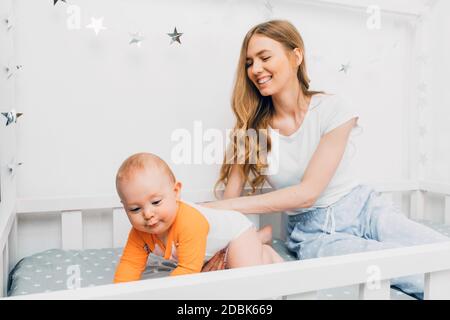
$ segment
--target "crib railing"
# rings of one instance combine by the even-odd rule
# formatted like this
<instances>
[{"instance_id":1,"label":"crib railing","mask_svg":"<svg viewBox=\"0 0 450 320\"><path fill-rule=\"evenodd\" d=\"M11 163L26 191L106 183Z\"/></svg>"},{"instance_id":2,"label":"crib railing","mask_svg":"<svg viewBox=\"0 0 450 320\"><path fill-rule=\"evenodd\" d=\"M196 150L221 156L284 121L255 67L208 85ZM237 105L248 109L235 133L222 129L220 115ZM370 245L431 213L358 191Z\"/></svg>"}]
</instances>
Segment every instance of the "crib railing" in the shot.
<instances>
[{"instance_id":1,"label":"crib railing","mask_svg":"<svg viewBox=\"0 0 450 320\"><path fill-rule=\"evenodd\" d=\"M99 298L106 297L123 298L138 297L142 298L163 297L160 292L167 292L167 298L177 297L177 290L191 298L265 298L277 296L285 296L290 299L297 298L314 298L318 290L357 284L360 288L360 299L388 298L389 280L395 277L418 273L426 273L426 298L436 299L448 296L450 261L449 257L450 247L442 244L424 246L396 249L351 255L294 262L287 262L282 264L216 272L190 276L151 280L129 284L80 289L76 292L64 291L36 296L43 298ZM124 245L129 231L130 225L118 199L114 195L103 197L82 197L58 199L22 199L17 201L16 208L10 215L0 217L0 248L2 252L0 263L2 294L6 296L6 286L9 272L18 260L23 257L18 245L21 231L20 220L26 217L37 219L42 215L50 212L61 217L61 235L60 248L65 249L82 249L87 247L83 240L84 217L94 210L107 208L111 215L112 233L111 246L120 247ZM420 219L424 217L427 193L440 194L445 200L444 214L446 223L450 223L450 185L438 183L419 183L405 182L379 185L371 184L379 191L391 197L400 207L407 203L405 214L413 218ZM194 202L213 199L211 191L186 193L184 198ZM380 275L376 287L368 280L367 269L371 265ZM280 230L275 230L275 235L280 234ZM337 273L338 277L329 276ZM136 290L126 289L130 286ZM187 296L178 296L183 299Z\"/></svg>"},{"instance_id":2,"label":"crib railing","mask_svg":"<svg viewBox=\"0 0 450 320\"><path fill-rule=\"evenodd\" d=\"M110 285L49 293L14 297L14 299L185 299L270 299L278 298L293 299L316 299L318 290L354 285L359 285L360 299L390 299L390 280L397 277L425 273L425 299L450 299L450 242L437 244L354 254L269 265L220 271L184 276L155 279L114 285Z\"/></svg>"},{"instance_id":3,"label":"crib railing","mask_svg":"<svg viewBox=\"0 0 450 320\"><path fill-rule=\"evenodd\" d=\"M84 248L83 241L83 221L82 219L83 211L61 211L62 242L62 249L67 250L73 249L76 250ZM112 211L113 230L112 235L112 247L122 247L125 243L131 226L126 215L124 208L113 208Z\"/></svg>"}]
</instances>

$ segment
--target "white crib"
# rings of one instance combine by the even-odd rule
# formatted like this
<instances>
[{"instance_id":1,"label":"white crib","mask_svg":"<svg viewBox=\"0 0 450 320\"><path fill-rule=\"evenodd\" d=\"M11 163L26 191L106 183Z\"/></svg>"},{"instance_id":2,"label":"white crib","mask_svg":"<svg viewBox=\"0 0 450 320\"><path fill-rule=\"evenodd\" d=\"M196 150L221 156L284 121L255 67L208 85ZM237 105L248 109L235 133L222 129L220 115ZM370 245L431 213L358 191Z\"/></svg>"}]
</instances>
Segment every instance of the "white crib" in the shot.
<instances>
[{"instance_id":1,"label":"white crib","mask_svg":"<svg viewBox=\"0 0 450 320\"><path fill-rule=\"evenodd\" d=\"M127 283L12 297L7 299L266 299L271 298L296 299L316 299L318 290L350 286L358 287L360 299L390 299L390 279L421 273L425 274L425 299L450 299L450 243L436 244L282 263L278 264L140 281ZM6 179L13 172L2 164L13 160L17 154L16 133L12 125L7 128L2 125L0 131L1 182L0 233L0 297L6 297L8 275L20 259L45 249L60 248L64 250L107 247L124 247L130 225L117 197L112 195L74 198L16 199L16 182L14 178ZM404 93L404 114L406 118L404 127L395 134L403 134L406 142L402 147L402 159L410 160L403 175L418 180L376 184L369 183L392 199L408 217L418 220L425 218L426 204L439 198L442 207L440 219L450 226L450 185L419 180L424 179L423 168L419 165L420 145L417 123L427 119L414 107L417 103L423 107L425 97L414 87L426 85L428 68L424 62L421 68L416 68L412 62L428 58L422 50L426 48L431 35L424 26L416 25L417 20L423 17L423 1L296 0L286 2L302 4L307 8L324 8L327 18L332 7L341 13L352 12L362 13L360 17L351 15L351 19L367 18L366 11L376 1L387 17L385 27L393 29L394 20L412 33L398 33L399 39L395 44L412 50L410 56L400 56L411 63L403 65L404 76L374 87L374 91L391 87ZM1 67L8 57L15 57L14 28L8 32L15 7L22 18L26 17L24 6L14 6L12 0L0 1L0 11L3 21L0 30L0 39L6 50L0 50ZM275 237L285 239L283 215L252 216L256 224L273 224ZM0 107L9 109L15 106L14 76L5 83L3 73L0 82L6 89L0 96ZM187 200L198 202L212 200L213 194L210 190L187 193L182 196ZM36 112L32 121L22 128L23 132L32 135L39 127L29 126L45 119ZM65 7L52 6L51 20L64 21ZM42 115L55 111L60 112L59 104L55 104L55 109L42 108ZM23 45L22 59L31 63L32 51L29 56L23 53L29 48ZM384 58L390 50L387 46L383 56L362 56L371 60ZM20 97L18 107L27 105L28 98ZM396 87L401 78L408 90ZM375 286L373 280L373 266L378 271ZM399 59L396 55L388 65L395 66ZM40 77L31 79L41 79L39 69L30 72ZM83 14L88 14L88 6L83 4ZM96 223L97 228L101 224L101 233L91 226ZM33 140L20 148L32 147ZM84 94L82 100L75 100L74 106L85 100ZM78 136L69 136L79 144ZM90 230L91 238L86 237L86 230ZM26 92L31 88L26 86L20 92ZM72 36L82 34L72 30ZM78 81L82 78L74 77L72 81ZM324 59L316 54L316 60ZM365 96L365 91L361 90L360 95ZM5 27L5 16L9 21ZM30 111L35 105L28 105ZM55 148L50 143L47 148ZM430 54L429 60L436 56ZM48 28L55 28L52 23Z\"/></svg>"},{"instance_id":2,"label":"white crib","mask_svg":"<svg viewBox=\"0 0 450 320\"><path fill-rule=\"evenodd\" d=\"M280 264L220 271L184 276L145 280L130 283L105 285L95 287L19 296L8 299L267 299L272 298L295 299L317 299L317 290L349 286L359 287L359 299L390 299L390 278L425 273L425 299L450 299L450 243L435 244L299 261L287 262ZM1 294L5 297L7 284L8 274L17 261L26 254L19 247L21 236L20 227L23 220L38 222L41 217L50 214L60 216L60 249L83 249L83 227L86 227L86 215L95 210L102 209L109 214L111 231L107 233L111 246L120 248L124 245L130 225L118 199L114 196L91 198L45 199L19 199L9 215L2 215L0 222L0 246L2 254L0 258ZM373 186L379 191L389 196L412 218L419 219L423 218L426 202L428 195L439 195L445 202L443 216L446 224L450 223L450 185L426 182L411 182L407 181ZM283 237L281 214L275 214L262 217L262 224L271 223L274 227L274 236ZM206 201L213 198L211 192L192 192L183 196L192 201ZM368 280L374 267L378 270L376 283ZM39 234L37 232L30 241L40 242Z\"/></svg>"}]
</instances>

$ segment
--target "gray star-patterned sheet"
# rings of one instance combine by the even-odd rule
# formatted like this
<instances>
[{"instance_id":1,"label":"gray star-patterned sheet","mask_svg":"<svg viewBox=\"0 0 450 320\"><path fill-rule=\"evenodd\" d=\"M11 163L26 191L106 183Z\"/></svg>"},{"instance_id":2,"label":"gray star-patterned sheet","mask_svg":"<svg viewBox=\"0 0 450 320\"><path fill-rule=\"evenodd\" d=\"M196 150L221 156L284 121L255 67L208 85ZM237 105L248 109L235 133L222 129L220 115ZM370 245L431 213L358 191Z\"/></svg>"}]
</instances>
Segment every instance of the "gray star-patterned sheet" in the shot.
<instances>
[{"instance_id":1,"label":"gray star-patterned sheet","mask_svg":"<svg viewBox=\"0 0 450 320\"><path fill-rule=\"evenodd\" d=\"M70 289L76 287L87 287L103 285L112 283L116 267L122 252L123 248L108 248L104 249L70 250L52 249L23 258L9 274L8 296L24 295ZM152 254L150 254L142 279L148 279L168 276L176 266L174 263ZM318 299L358 299L358 291L356 286L351 286L318 291ZM288 250L282 240L274 239L272 243L273 247L286 262L296 260L295 256ZM445 235L450 237L450 226L440 224L427 221L419 221L423 224ZM408 300L413 298L397 290L391 289L391 299L400 300ZM74 283L75 277L79 281ZM79 277L74 276L78 273Z\"/></svg>"},{"instance_id":2,"label":"gray star-patterned sheet","mask_svg":"<svg viewBox=\"0 0 450 320\"><path fill-rule=\"evenodd\" d=\"M116 267L120 259L123 248L107 248L105 249L71 250L52 249L29 256L19 261L10 273L8 284L8 296L22 295L39 293L111 284L113 280ZM150 254L148 259L147 266L143 274L142 279L148 279L168 276L171 271L177 266L174 263L152 254Z\"/></svg>"}]
</instances>

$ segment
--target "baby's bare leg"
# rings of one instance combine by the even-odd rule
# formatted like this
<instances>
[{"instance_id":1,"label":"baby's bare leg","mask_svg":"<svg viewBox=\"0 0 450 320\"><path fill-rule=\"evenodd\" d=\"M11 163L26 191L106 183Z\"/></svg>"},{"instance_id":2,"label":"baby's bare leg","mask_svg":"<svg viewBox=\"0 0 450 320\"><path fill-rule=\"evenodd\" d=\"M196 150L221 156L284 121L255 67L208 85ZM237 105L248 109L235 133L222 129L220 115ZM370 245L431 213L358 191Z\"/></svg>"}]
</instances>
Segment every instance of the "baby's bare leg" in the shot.
<instances>
[{"instance_id":1,"label":"baby's bare leg","mask_svg":"<svg viewBox=\"0 0 450 320\"><path fill-rule=\"evenodd\" d=\"M284 262L284 259L269 245L267 245L263 244L263 250L265 255L267 255L271 262L268 263L277 263Z\"/></svg>"},{"instance_id":2,"label":"baby's bare leg","mask_svg":"<svg viewBox=\"0 0 450 320\"><path fill-rule=\"evenodd\" d=\"M251 228L246 231L236 239L229 244L227 256L227 268L235 268L282 262L285 261L269 246L261 243L261 240L255 228Z\"/></svg>"},{"instance_id":3,"label":"baby's bare leg","mask_svg":"<svg viewBox=\"0 0 450 320\"><path fill-rule=\"evenodd\" d=\"M272 240L272 227L271 225L267 225L265 226L259 230L257 232L260 239L263 244L271 244Z\"/></svg>"}]
</instances>

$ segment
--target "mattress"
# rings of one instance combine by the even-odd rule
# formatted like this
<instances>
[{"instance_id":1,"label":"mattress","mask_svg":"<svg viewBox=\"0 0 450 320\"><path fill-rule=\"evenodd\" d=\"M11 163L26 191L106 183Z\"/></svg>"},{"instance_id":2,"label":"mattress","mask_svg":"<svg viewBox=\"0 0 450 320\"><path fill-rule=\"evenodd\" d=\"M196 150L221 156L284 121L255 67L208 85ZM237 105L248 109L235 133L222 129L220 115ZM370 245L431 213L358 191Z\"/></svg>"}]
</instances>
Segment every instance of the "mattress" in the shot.
<instances>
[{"instance_id":1,"label":"mattress","mask_svg":"<svg viewBox=\"0 0 450 320\"><path fill-rule=\"evenodd\" d=\"M90 287L108 284L112 283L116 267L120 259L123 248L106 248L104 249L70 250L52 249L26 257L19 261L9 275L8 288L8 296L22 295L56 291L77 288ZM172 261L165 260L158 256L150 254L142 279L148 279L168 276L169 274L176 266Z\"/></svg>"},{"instance_id":2,"label":"mattress","mask_svg":"<svg viewBox=\"0 0 450 320\"><path fill-rule=\"evenodd\" d=\"M19 261L10 273L8 288L8 296L23 295L64 290L75 287L88 287L111 284L113 280L115 269L122 253L123 248L107 248L105 249L71 250L52 249L26 257ZM152 254L150 254L147 265L142 277L144 279L167 277L176 266L174 263ZM358 286L351 286L318 291L318 299L332 299L358 299ZM274 239L272 243L275 250L287 261L297 260L287 249L282 240ZM445 235L450 236L450 226L427 221L419 221L423 224ZM408 300L413 298L395 289L391 289L391 300ZM80 278L79 283L73 280Z\"/></svg>"}]
</instances>

